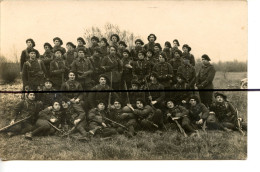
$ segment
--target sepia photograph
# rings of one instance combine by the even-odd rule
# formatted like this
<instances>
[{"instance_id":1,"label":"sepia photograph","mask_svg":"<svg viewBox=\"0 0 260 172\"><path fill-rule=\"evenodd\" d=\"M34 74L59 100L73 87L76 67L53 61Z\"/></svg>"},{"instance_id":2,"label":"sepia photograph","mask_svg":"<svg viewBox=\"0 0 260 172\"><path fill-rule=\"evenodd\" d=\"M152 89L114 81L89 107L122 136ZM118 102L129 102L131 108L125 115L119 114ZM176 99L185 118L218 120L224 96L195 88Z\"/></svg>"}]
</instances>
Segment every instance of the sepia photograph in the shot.
<instances>
[{"instance_id":1,"label":"sepia photograph","mask_svg":"<svg viewBox=\"0 0 260 172\"><path fill-rule=\"evenodd\" d=\"M34 1L1 0L0 51L0 157L1 161L22 160L247 160L248 156L247 124L248 118L248 5L247 0L179 1L86 1L80 0L48 1L44 0Z\"/></svg>"}]
</instances>

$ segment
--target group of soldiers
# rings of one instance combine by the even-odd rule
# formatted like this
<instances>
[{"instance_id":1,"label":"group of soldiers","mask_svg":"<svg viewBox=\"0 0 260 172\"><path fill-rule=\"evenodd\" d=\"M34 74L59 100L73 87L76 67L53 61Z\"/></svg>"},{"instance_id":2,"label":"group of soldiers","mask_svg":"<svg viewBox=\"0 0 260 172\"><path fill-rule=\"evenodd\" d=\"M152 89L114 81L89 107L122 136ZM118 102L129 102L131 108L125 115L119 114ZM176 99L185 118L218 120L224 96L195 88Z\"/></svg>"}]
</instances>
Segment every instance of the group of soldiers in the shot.
<instances>
[{"instance_id":1,"label":"group of soldiers","mask_svg":"<svg viewBox=\"0 0 260 172\"><path fill-rule=\"evenodd\" d=\"M87 49L85 40L80 36L77 40L77 46L70 42L66 43L66 49L62 47L63 42L58 36L53 39L54 47L49 43L44 44L45 53L41 55L34 47L36 43L31 39L26 40L27 48L21 53L21 70L24 90L26 94L13 110L10 125L6 130L8 135L25 134L25 138L30 139L36 136L53 134L58 131L79 132L83 139L87 140L91 137L96 136L107 137L117 134L124 134L128 137L133 137L139 130L154 131L174 130L178 129L185 135L193 136L198 134L198 129L215 129L228 131L237 130L246 130L247 124L238 116L238 112L228 100L225 94L217 92L213 95L213 82L215 74L214 66L210 64L210 58L207 54L202 55L202 65L196 75L194 56L190 53L191 47L185 43L182 47L182 52L179 48L180 44L177 39L173 40L173 48L170 42L165 42L164 49L156 42L156 35L152 34L148 35L148 43L144 45L142 39L136 39L134 48L127 50L127 44L116 34L111 34L110 45L106 38L99 38L94 35L91 39L91 46ZM199 90L199 95L195 89Z\"/></svg>"}]
</instances>

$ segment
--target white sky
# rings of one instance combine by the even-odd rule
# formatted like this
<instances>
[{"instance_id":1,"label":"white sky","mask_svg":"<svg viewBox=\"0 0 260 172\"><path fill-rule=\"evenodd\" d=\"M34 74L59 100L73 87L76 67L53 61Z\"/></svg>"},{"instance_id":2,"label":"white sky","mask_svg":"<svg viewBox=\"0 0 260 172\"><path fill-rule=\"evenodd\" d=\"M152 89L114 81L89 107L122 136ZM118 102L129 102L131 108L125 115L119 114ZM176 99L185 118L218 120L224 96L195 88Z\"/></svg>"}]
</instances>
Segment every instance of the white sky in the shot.
<instances>
[{"instance_id":1,"label":"white sky","mask_svg":"<svg viewBox=\"0 0 260 172\"><path fill-rule=\"evenodd\" d=\"M201 57L204 53L209 55L214 62L230 60L247 61L247 2L243 1L196 1L187 1L183 2L179 1L165 1L161 2L155 1L130 1L111 1L107 2L103 1L96 2L92 1L15 1L5 0L1 2L1 38L0 36L1 46L0 53L12 60L13 50L13 46L18 52L18 56L20 56L21 51L26 48L25 40L32 37L36 43L36 49L43 53L43 45L46 41L52 44L52 39L57 36L63 39L64 44L69 41L76 43L76 38L84 35L84 29L93 26L103 27L106 22L119 25L121 29L128 30L142 37L145 43L147 42L147 35L154 32L158 38L157 42L163 45L165 41L171 41L177 37L181 45L188 43L192 48L191 53L195 55L195 58Z\"/></svg>"}]
</instances>

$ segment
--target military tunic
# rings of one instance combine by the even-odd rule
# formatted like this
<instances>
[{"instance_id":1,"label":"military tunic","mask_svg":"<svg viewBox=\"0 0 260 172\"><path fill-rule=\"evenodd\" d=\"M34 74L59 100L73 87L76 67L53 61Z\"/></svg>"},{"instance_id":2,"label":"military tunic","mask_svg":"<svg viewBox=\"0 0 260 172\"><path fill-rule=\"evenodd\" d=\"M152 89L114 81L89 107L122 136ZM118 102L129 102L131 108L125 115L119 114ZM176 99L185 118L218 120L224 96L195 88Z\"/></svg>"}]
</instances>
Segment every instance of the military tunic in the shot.
<instances>
[{"instance_id":1,"label":"military tunic","mask_svg":"<svg viewBox=\"0 0 260 172\"><path fill-rule=\"evenodd\" d=\"M141 84L142 85L146 84L145 83L145 78L150 75L151 71L151 66L149 62L145 60L140 60L133 62L133 77L138 80Z\"/></svg>"},{"instance_id":2,"label":"military tunic","mask_svg":"<svg viewBox=\"0 0 260 172\"><path fill-rule=\"evenodd\" d=\"M159 76L158 81L163 85L165 89L169 89L170 87L171 82L173 75L173 69L171 65L169 63L165 62L160 62L154 66L153 69L154 72L158 73Z\"/></svg>"},{"instance_id":3,"label":"military tunic","mask_svg":"<svg viewBox=\"0 0 260 172\"><path fill-rule=\"evenodd\" d=\"M59 61L56 57L50 64L50 79L51 79L53 83L53 87L57 90L59 90L61 86L62 83L65 82L65 73L68 69L66 68L65 61L63 59L59 59Z\"/></svg>"},{"instance_id":4,"label":"military tunic","mask_svg":"<svg viewBox=\"0 0 260 172\"><path fill-rule=\"evenodd\" d=\"M182 56L183 59L188 59L189 60L191 65L194 66L195 66L195 59L193 55L189 53L183 53Z\"/></svg>"},{"instance_id":5,"label":"military tunic","mask_svg":"<svg viewBox=\"0 0 260 172\"><path fill-rule=\"evenodd\" d=\"M194 89L194 85L196 81L196 75L195 68L191 65L186 65L184 64L180 66L177 71L177 74L181 74L186 80L188 84L188 89Z\"/></svg>"}]
</instances>

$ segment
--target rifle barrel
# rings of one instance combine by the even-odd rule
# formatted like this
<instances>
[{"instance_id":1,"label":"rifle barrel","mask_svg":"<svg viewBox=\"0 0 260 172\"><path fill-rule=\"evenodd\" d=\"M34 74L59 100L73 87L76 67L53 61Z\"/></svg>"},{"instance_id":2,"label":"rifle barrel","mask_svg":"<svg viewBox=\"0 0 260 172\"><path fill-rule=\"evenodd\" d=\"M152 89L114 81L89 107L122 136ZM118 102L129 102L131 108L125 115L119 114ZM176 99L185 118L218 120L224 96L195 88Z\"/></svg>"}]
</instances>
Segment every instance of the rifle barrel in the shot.
<instances>
[{"instance_id":1,"label":"rifle barrel","mask_svg":"<svg viewBox=\"0 0 260 172\"><path fill-rule=\"evenodd\" d=\"M0 132L5 130L21 122L30 118L32 116L27 116L29 117L25 117L25 118L13 123L13 124L8 125L0 129Z\"/></svg>"}]
</instances>

